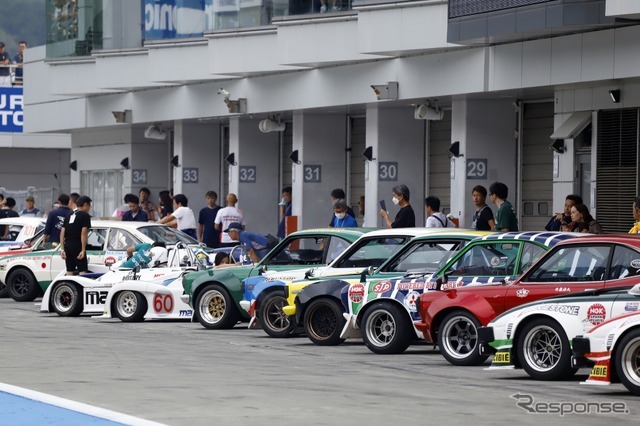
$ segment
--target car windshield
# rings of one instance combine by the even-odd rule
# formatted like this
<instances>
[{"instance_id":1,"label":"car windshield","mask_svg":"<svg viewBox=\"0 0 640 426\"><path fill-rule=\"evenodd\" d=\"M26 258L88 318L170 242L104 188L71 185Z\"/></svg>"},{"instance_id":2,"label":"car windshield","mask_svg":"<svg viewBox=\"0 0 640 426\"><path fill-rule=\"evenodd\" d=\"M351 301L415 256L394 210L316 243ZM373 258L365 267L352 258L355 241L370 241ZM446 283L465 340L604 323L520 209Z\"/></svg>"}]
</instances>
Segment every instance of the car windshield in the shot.
<instances>
[{"instance_id":1,"label":"car windshield","mask_svg":"<svg viewBox=\"0 0 640 426\"><path fill-rule=\"evenodd\" d=\"M196 240L184 233L175 229L164 226L145 226L137 228L140 232L151 239L156 242L163 242L167 245L174 245L179 242L187 244L198 244L197 240Z\"/></svg>"},{"instance_id":2,"label":"car windshield","mask_svg":"<svg viewBox=\"0 0 640 426\"><path fill-rule=\"evenodd\" d=\"M461 241L456 242L452 241L442 242L444 241L419 241L414 243L406 250L384 268L384 272L436 272L444 266L448 261L465 243Z\"/></svg>"},{"instance_id":3,"label":"car windshield","mask_svg":"<svg viewBox=\"0 0 640 426\"><path fill-rule=\"evenodd\" d=\"M409 240L410 237L381 237L366 239L362 240L354 246L348 249L348 252L333 264L332 267L340 268L367 267L371 266L378 267Z\"/></svg>"}]
</instances>

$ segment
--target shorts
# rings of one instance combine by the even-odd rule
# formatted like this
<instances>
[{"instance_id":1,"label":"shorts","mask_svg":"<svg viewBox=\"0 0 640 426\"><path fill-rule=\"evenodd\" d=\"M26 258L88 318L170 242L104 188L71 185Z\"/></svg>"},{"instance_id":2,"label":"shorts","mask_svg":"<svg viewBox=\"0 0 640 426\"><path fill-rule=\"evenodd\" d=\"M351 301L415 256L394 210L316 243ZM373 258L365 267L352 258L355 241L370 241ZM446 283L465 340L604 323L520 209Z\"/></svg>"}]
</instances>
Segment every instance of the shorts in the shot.
<instances>
[{"instance_id":1,"label":"shorts","mask_svg":"<svg viewBox=\"0 0 640 426\"><path fill-rule=\"evenodd\" d=\"M69 246L68 243L65 247L66 258L65 260L67 272L88 272L88 264L86 252L83 260L78 260L77 257L81 251L81 246Z\"/></svg>"}]
</instances>

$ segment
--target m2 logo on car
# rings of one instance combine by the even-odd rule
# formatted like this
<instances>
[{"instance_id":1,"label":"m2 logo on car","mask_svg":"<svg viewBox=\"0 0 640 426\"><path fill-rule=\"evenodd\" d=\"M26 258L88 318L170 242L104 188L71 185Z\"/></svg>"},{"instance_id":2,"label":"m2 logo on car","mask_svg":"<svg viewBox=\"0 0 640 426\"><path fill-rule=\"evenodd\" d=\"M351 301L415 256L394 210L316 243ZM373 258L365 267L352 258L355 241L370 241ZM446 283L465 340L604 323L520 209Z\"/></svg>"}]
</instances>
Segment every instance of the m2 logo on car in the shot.
<instances>
[{"instance_id":1,"label":"m2 logo on car","mask_svg":"<svg viewBox=\"0 0 640 426\"><path fill-rule=\"evenodd\" d=\"M179 316L182 317L189 317L193 316L193 311L191 310L180 310L179 312Z\"/></svg>"},{"instance_id":2,"label":"m2 logo on car","mask_svg":"<svg viewBox=\"0 0 640 426\"><path fill-rule=\"evenodd\" d=\"M85 292L85 305L89 305L104 304L106 300L108 293L108 291L89 291Z\"/></svg>"},{"instance_id":3,"label":"m2 logo on car","mask_svg":"<svg viewBox=\"0 0 640 426\"><path fill-rule=\"evenodd\" d=\"M376 283L373 287L373 292L377 294L381 294L391 290L392 286L392 284L388 281L383 281L385 282L380 282Z\"/></svg>"},{"instance_id":4,"label":"m2 logo on car","mask_svg":"<svg viewBox=\"0 0 640 426\"><path fill-rule=\"evenodd\" d=\"M173 296L170 294L165 294L155 293L153 301L154 311L157 313L172 313L174 305Z\"/></svg>"}]
</instances>

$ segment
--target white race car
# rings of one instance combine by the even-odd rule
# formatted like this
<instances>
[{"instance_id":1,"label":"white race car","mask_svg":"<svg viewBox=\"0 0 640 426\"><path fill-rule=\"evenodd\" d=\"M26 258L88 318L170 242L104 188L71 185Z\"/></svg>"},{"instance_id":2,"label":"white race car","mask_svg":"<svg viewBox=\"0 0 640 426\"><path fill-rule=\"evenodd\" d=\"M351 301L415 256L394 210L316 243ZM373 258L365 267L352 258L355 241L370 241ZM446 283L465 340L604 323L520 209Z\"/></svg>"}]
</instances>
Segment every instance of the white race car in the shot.
<instances>
[{"instance_id":1,"label":"white race car","mask_svg":"<svg viewBox=\"0 0 640 426\"><path fill-rule=\"evenodd\" d=\"M41 312L54 312L62 316L76 316L82 314L103 314L98 318L110 318L114 316L126 322L142 321L144 319L171 319L180 318L191 319L192 309L179 299L183 291L179 278L186 272L198 269L202 263L191 248L181 245L176 248L168 248L165 258L158 261L163 266L134 270L113 268L102 275L94 274L71 276L59 275L46 290L41 305ZM151 260L156 264L156 259Z\"/></svg>"},{"instance_id":2,"label":"white race car","mask_svg":"<svg viewBox=\"0 0 640 426\"><path fill-rule=\"evenodd\" d=\"M584 336L577 337L572 340L573 352L578 356L582 356L595 363L588 378L583 384L592 385L607 385L619 381L634 395L640 396L640 312L637 312L640 304L640 284L628 292L637 298L635 302L628 302L627 313L610 319L593 328Z\"/></svg>"}]
</instances>

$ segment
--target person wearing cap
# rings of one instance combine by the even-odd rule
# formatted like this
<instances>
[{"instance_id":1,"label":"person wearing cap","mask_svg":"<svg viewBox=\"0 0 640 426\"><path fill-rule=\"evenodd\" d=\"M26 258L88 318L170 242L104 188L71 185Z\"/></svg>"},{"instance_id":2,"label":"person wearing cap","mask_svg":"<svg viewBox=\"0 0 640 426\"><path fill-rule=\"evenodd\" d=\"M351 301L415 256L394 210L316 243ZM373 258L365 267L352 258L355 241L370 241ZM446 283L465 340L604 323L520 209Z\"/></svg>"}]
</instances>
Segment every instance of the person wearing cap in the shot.
<instances>
[{"instance_id":1,"label":"person wearing cap","mask_svg":"<svg viewBox=\"0 0 640 426\"><path fill-rule=\"evenodd\" d=\"M71 209L68 206L70 200L68 194L61 194L58 198L59 207L49 212L44 230L43 240L43 244L47 242L54 243L60 243L60 234L65 218L72 213Z\"/></svg>"},{"instance_id":2,"label":"person wearing cap","mask_svg":"<svg viewBox=\"0 0 640 426\"><path fill-rule=\"evenodd\" d=\"M34 207L34 197L30 196L25 197L25 202L26 208L21 211L20 214L22 216L27 216L40 217L40 210Z\"/></svg>"},{"instance_id":3,"label":"person wearing cap","mask_svg":"<svg viewBox=\"0 0 640 426\"><path fill-rule=\"evenodd\" d=\"M249 256L254 263L258 263L262 257L268 253L268 248L269 242L268 238L260 234L244 231L241 223L237 222L233 222L223 231L228 234L231 239L239 241L241 245L245 247Z\"/></svg>"},{"instance_id":4,"label":"person wearing cap","mask_svg":"<svg viewBox=\"0 0 640 426\"><path fill-rule=\"evenodd\" d=\"M3 42L0 42L0 87L11 87L11 78L10 74L11 74L9 65L10 63L10 56L5 50L5 46Z\"/></svg>"},{"instance_id":5,"label":"person wearing cap","mask_svg":"<svg viewBox=\"0 0 640 426\"><path fill-rule=\"evenodd\" d=\"M344 199L338 199L333 203L334 214L334 218L331 226L335 228L353 227L357 227L358 225L356 221L352 216L348 214L348 205Z\"/></svg>"}]
</instances>

